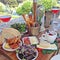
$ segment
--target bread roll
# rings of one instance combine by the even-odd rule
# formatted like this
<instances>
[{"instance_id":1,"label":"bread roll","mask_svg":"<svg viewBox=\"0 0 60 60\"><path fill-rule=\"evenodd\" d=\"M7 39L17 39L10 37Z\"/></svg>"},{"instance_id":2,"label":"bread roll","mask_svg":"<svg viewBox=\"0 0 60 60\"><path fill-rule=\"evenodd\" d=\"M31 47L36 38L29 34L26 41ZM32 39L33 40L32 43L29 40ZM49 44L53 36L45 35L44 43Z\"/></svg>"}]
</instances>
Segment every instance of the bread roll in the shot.
<instances>
[{"instance_id":1,"label":"bread roll","mask_svg":"<svg viewBox=\"0 0 60 60\"><path fill-rule=\"evenodd\" d=\"M17 30L13 28L4 28L2 31L2 36L7 39L19 36L21 37L20 32Z\"/></svg>"}]
</instances>

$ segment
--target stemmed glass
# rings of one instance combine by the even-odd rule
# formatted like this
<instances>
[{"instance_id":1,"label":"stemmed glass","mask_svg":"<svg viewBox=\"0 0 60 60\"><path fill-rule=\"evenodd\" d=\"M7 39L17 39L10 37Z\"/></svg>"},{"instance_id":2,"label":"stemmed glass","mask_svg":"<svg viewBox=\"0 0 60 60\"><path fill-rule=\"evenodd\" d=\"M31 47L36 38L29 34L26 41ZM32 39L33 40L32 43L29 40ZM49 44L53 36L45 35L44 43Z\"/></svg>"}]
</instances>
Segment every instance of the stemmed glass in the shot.
<instances>
[{"instance_id":1,"label":"stemmed glass","mask_svg":"<svg viewBox=\"0 0 60 60\"><path fill-rule=\"evenodd\" d=\"M0 16L0 20L2 20L5 24L6 22L6 26L8 21L9 22L11 18L11 16L9 15L2 15L4 16Z\"/></svg>"},{"instance_id":2,"label":"stemmed glass","mask_svg":"<svg viewBox=\"0 0 60 60\"><path fill-rule=\"evenodd\" d=\"M53 14L53 18L51 22L52 27L53 31L57 31L58 22L57 19L58 19L56 15L58 12L59 14L59 8L57 7L53 7L52 10L51 10L54 15Z\"/></svg>"},{"instance_id":3,"label":"stemmed glass","mask_svg":"<svg viewBox=\"0 0 60 60\"><path fill-rule=\"evenodd\" d=\"M56 20L56 15L59 11L59 8L57 7L53 7L51 11L52 11L53 15L54 13L53 19Z\"/></svg>"}]
</instances>

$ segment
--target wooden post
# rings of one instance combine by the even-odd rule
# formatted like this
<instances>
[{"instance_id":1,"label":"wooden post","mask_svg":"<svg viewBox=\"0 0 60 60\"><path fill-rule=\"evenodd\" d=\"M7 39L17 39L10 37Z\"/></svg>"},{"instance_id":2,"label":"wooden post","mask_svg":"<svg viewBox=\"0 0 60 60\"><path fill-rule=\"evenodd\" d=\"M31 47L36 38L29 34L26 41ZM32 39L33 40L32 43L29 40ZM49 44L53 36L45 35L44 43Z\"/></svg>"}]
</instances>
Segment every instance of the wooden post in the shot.
<instances>
[{"instance_id":1,"label":"wooden post","mask_svg":"<svg viewBox=\"0 0 60 60\"><path fill-rule=\"evenodd\" d=\"M37 16L36 12L37 8L37 0L33 0L33 7L34 19L34 23L36 20L36 16Z\"/></svg>"}]
</instances>

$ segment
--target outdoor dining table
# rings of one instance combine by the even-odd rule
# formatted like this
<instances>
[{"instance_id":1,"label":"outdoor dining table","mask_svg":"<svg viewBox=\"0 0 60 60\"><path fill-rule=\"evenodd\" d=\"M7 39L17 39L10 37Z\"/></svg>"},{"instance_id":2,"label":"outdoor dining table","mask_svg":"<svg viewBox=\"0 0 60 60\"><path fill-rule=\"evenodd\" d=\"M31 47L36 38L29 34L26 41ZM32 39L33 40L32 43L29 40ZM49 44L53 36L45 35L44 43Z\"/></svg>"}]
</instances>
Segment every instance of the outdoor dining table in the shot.
<instances>
[{"instance_id":1,"label":"outdoor dining table","mask_svg":"<svg viewBox=\"0 0 60 60\"><path fill-rule=\"evenodd\" d=\"M0 60L17 60L19 59L16 57L16 52L15 51L13 52L5 51L2 47L2 45L0 45ZM38 56L36 60L50 60L52 56L56 55L58 52L59 51L55 51L50 54L43 54L40 49L38 52ZM2 58L2 59L1 58L1 54L2 55L8 58L9 59L7 59L3 57ZM41 36L42 33L40 33L38 37Z\"/></svg>"}]
</instances>

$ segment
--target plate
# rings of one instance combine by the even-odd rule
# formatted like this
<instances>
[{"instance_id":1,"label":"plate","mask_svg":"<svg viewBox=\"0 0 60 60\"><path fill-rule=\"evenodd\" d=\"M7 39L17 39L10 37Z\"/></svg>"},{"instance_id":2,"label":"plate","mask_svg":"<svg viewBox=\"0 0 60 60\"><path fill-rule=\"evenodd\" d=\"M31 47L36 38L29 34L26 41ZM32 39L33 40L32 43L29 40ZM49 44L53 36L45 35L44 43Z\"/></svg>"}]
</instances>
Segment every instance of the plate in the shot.
<instances>
[{"instance_id":1,"label":"plate","mask_svg":"<svg viewBox=\"0 0 60 60\"><path fill-rule=\"evenodd\" d=\"M31 60L36 60L36 59L38 56L38 52L39 51L35 50L36 52L36 57L33 59ZM16 53L17 58L20 60L21 60L18 55L18 53Z\"/></svg>"},{"instance_id":2,"label":"plate","mask_svg":"<svg viewBox=\"0 0 60 60\"><path fill-rule=\"evenodd\" d=\"M4 42L2 46L3 49L7 51L16 51L19 47L15 49L10 48L6 49L8 48L5 48L6 42Z\"/></svg>"},{"instance_id":3,"label":"plate","mask_svg":"<svg viewBox=\"0 0 60 60\"><path fill-rule=\"evenodd\" d=\"M40 41L39 45L37 45L37 48L44 49L53 50L57 50L58 49L55 43L53 44L51 44L46 41Z\"/></svg>"},{"instance_id":4,"label":"plate","mask_svg":"<svg viewBox=\"0 0 60 60\"><path fill-rule=\"evenodd\" d=\"M50 59L53 60L60 60L60 54L54 56Z\"/></svg>"},{"instance_id":5,"label":"plate","mask_svg":"<svg viewBox=\"0 0 60 60\"><path fill-rule=\"evenodd\" d=\"M28 36L30 37L26 37L22 38L23 43L29 45L37 45L39 43L37 37L35 36Z\"/></svg>"}]
</instances>

